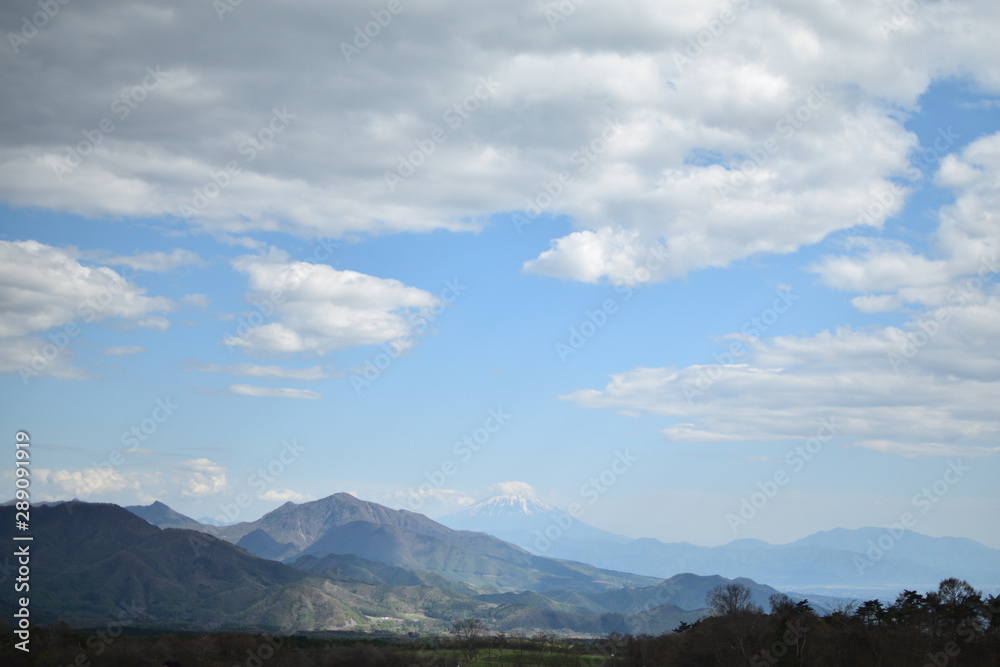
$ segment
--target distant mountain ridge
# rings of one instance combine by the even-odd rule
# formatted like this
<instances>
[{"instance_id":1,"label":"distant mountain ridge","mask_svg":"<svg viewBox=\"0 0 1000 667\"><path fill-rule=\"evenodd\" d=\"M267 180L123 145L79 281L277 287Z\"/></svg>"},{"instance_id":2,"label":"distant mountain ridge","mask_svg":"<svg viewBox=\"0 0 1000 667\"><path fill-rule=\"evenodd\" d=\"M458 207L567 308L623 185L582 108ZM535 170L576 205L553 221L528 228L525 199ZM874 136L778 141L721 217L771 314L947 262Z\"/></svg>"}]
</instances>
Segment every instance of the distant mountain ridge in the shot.
<instances>
[{"instance_id":1,"label":"distant mountain ridge","mask_svg":"<svg viewBox=\"0 0 1000 667\"><path fill-rule=\"evenodd\" d=\"M250 627L275 629L285 625L301 629L335 629L355 626L359 617L333 583L272 561L261 560L226 542L192 530L158 528L117 505L73 501L49 507L32 508L30 597L33 623L63 620L77 626L103 626L124 612L133 626L167 625L180 628ZM10 543L14 524L12 508L0 508L0 538ZM12 606L13 587L0 587L0 600Z\"/></svg>"},{"instance_id":2,"label":"distant mountain ridge","mask_svg":"<svg viewBox=\"0 0 1000 667\"><path fill-rule=\"evenodd\" d=\"M596 591L625 586L646 586L656 582L658 578L599 569L587 564L566 562L539 556L485 533L453 530L422 515L406 510L395 510L342 492L322 499L299 504L288 502L254 521L218 527L201 525L201 530L236 544L259 556L290 562L303 555L319 558L332 554L348 554L413 570L430 572L452 580L497 591L574 589Z\"/></svg>"},{"instance_id":3,"label":"distant mountain ridge","mask_svg":"<svg viewBox=\"0 0 1000 667\"><path fill-rule=\"evenodd\" d=\"M461 510L437 519L440 523L457 530L469 530L485 532L539 554L550 555L538 546L545 546L555 535L560 539L589 541L597 540L615 543L627 543L631 539L589 525L540 497L530 485L522 482L504 482L496 486L499 493Z\"/></svg>"},{"instance_id":4,"label":"distant mountain ridge","mask_svg":"<svg viewBox=\"0 0 1000 667\"><path fill-rule=\"evenodd\" d=\"M341 493L305 504L287 503L257 521L222 527L202 526L198 529L223 537L260 556L289 562L306 553L320 558L326 553L353 553L410 569L422 569L422 561L435 562L441 576L477 586L494 585L498 592L527 589L548 590L573 586L565 577L591 589L595 584L578 573L560 578L536 572L528 578L521 567L536 555L588 564L595 569L663 579L684 571L704 576L747 577L789 592L794 590L818 600L820 595L868 599L880 596L894 597L900 589L934 588L945 577L957 576L986 591L1000 591L1000 551L964 538L937 538L906 531L883 552L877 548L880 538L885 546L885 528L839 529L817 533L781 546L754 539L741 539L716 547L664 542L651 538L629 539L577 522L539 550L538 539L559 515L544 511L553 505L510 489L486 500L441 520L447 527L407 510L394 510ZM510 544L497 543L465 531L464 527L476 528ZM445 562L462 564L448 573ZM358 519L370 525L346 526ZM591 528L590 539L576 538ZM632 579L627 586L643 586Z\"/></svg>"},{"instance_id":5,"label":"distant mountain ridge","mask_svg":"<svg viewBox=\"0 0 1000 667\"><path fill-rule=\"evenodd\" d=\"M891 539L891 547L885 551L877 545L887 543L886 528L838 529L817 533L788 544L777 545L754 539L740 539L717 547L703 547L684 542L668 543L652 538L629 539L585 524L556 509L541 512L532 488L516 486L458 512L440 518L441 522L455 529L480 530L532 552L551 557L583 562L599 567L664 578L682 572L731 577L744 576L788 590L867 598L905 588L935 587L943 578L958 576L981 588L995 590L1000 587L1000 551L965 538L936 538L909 531Z\"/></svg>"},{"instance_id":6,"label":"distant mountain ridge","mask_svg":"<svg viewBox=\"0 0 1000 667\"><path fill-rule=\"evenodd\" d=\"M185 630L247 629L286 632L332 630L446 631L451 620L477 615L493 630L532 632L541 630L575 634L669 632L682 621L691 622L705 614L704 592L727 579L683 574L666 581L640 577L651 584L628 589L600 571L526 555L528 569L546 569L558 576L567 576L567 567L578 575L608 577L600 586L586 587L570 576L574 589L496 593L425 572L418 572L352 555L299 556L293 566L255 556L227 542L195 530L157 527L117 505L73 502L32 509L31 613L34 624L62 620L74 627L104 627L110 619L125 618L131 627ZM12 540L14 507L0 507L0 540ZM758 602L765 601L775 589L743 579ZM382 510L361 505L345 508L334 502L335 509L370 517ZM0 588L0 604L14 607L13 586ZM176 520L170 513L156 507L161 517ZM366 521L352 521L341 527L371 524ZM383 523L380 528L403 529Z\"/></svg>"},{"instance_id":7,"label":"distant mountain ridge","mask_svg":"<svg viewBox=\"0 0 1000 667\"><path fill-rule=\"evenodd\" d=\"M143 506L126 506L125 509L142 518L154 525L162 528L168 527L200 529L203 524L187 516L175 511L165 504L159 501L155 501L149 505Z\"/></svg>"}]
</instances>

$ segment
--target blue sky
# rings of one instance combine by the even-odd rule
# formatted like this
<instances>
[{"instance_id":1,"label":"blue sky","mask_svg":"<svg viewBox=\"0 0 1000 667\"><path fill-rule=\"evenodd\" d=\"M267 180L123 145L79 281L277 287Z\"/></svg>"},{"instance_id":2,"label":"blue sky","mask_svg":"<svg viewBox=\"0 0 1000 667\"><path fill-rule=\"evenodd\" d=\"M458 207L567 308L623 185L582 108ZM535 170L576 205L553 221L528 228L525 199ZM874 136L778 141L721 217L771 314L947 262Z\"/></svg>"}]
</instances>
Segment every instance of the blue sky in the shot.
<instances>
[{"instance_id":1,"label":"blue sky","mask_svg":"<svg viewBox=\"0 0 1000 667\"><path fill-rule=\"evenodd\" d=\"M748 536L781 543L834 527L882 526L914 512L920 533L969 537L1000 549L997 511L1000 296L996 287L1000 239L1000 59L994 37L1000 12L991 2L925 3L893 19L893 4L840 2L808 9L791 2L713 2L692 6L638 2L582 4L557 21L551 7L520 3L489 9L404 6L349 63L340 48L381 4L242 6L218 16L205 3L67 5L30 39L16 31L35 5L15 2L0 13L7 36L0 76L22 94L1 103L0 192L1 427L32 433L35 497L147 504L156 498L191 516L252 519L281 504L348 491L370 500L440 516L483 498L500 482L523 481L557 506L579 502L592 478L602 491L586 496L584 521L626 535L713 545ZM608 473L624 451L635 463Z\"/></svg>"}]
</instances>

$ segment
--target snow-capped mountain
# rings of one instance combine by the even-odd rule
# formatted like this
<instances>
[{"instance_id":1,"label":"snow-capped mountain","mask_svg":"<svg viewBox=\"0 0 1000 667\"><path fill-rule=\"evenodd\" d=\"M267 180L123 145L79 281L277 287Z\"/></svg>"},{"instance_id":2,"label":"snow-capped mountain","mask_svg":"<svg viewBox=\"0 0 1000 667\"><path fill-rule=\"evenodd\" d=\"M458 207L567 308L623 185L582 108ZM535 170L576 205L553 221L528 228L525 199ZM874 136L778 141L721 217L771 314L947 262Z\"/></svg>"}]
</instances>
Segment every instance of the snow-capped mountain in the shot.
<instances>
[{"instance_id":1,"label":"snow-capped mountain","mask_svg":"<svg viewBox=\"0 0 1000 667\"><path fill-rule=\"evenodd\" d=\"M496 490L501 492L466 508L458 513L470 517L517 517L551 513L561 511L550 503L538 496L530 485L522 482L506 482L493 486Z\"/></svg>"},{"instance_id":2,"label":"snow-capped mountain","mask_svg":"<svg viewBox=\"0 0 1000 667\"><path fill-rule=\"evenodd\" d=\"M631 539L583 523L584 516L572 517L568 512L557 507L543 498L527 483L515 481L496 484L491 489L495 494L462 510L438 519L440 523L457 530L470 530L484 532L537 553L547 552L554 541L607 541L615 543L625 543Z\"/></svg>"}]
</instances>

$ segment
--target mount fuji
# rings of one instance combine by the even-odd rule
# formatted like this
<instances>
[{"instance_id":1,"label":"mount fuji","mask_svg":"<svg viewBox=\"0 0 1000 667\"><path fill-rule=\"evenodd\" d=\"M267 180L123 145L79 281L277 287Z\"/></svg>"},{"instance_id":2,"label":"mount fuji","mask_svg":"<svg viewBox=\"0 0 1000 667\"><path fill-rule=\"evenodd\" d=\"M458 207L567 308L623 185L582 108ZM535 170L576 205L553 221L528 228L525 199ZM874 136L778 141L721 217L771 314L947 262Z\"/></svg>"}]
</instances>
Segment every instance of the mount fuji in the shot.
<instances>
[{"instance_id":1,"label":"mount fuji","mask_svg":"<svg viewBox=\"0 0 1000 667\"><path fill-rule=\"evenodd\" d=\"M490 489L496 494L461 510L439 518L438 522L457 530L470 530L484 532L538 554L548 551L551 544L557 541L565 546L569 541L578 550L593 542L624 544L633 540L587 524L545 500L526 482L513 481L496 484Z\"/></svg>"}]
</instances>

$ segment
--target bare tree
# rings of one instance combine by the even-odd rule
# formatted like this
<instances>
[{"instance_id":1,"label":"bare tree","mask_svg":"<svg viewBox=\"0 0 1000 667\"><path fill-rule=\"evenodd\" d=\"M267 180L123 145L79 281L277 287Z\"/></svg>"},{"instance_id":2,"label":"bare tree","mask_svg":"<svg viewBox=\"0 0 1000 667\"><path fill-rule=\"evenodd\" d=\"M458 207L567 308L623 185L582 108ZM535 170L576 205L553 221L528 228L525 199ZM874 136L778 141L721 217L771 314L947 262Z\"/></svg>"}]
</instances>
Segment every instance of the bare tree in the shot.
<instances>
[{"instance_id":1,"label":"bare tree","mask_svg":"<svg viewBox=\"0 0 1000 667\"><path fill-rule=\"evenodd\" d=\"M488 631L484 623L479 618L467 618L453 621L450 632L455 635L457 644L465 660L470 664L475 661L484 646Z\"/></svg>"},{"instance_id":2,"label":"bare tree","mask_svg":"<svg viewBox=\"0 0 1000 667\"><path fill-rule=\"evenodd\" d=\"M714 587L706 593L706 602L714 615L721 616L740 614L746 612L762 612L761 608L752 601L752 594L749 588L742 584L732 582Z\"/></svg>"}]
</instances>

